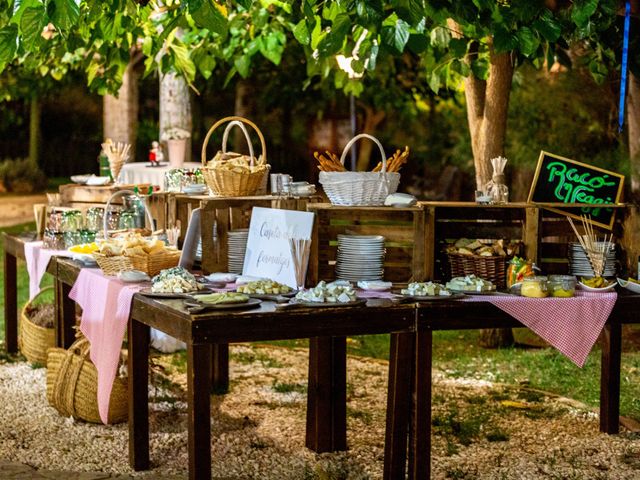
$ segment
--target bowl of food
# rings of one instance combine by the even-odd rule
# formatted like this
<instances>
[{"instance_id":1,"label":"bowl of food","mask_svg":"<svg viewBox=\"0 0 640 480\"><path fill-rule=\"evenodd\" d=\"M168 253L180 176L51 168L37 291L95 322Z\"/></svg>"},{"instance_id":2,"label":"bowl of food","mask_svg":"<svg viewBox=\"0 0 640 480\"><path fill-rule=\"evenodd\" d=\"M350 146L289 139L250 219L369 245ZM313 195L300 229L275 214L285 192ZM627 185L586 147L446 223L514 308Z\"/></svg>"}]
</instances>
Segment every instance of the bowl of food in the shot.
<instances>
[{"instance_id":1,"label":"bowl of food","mask_svg":"<svg viewBox=\"0 0 640 480\"><path fill-rule=\"evenodd\" d=\"M629 290L635 293L639 293L640 295L640 281L632 278L628 278L627 280L624 280L620 278L617 278L617 282L620 286Z\"/></svg>"},{"instance_id":2,"label":"bowl of food","mask_svg":"<svg viewBox=\"0 0 640 480\"><path fill-rule=\"evenodd\" d=\"M606 279L600 276L588 278L582 276L578 284L582 290L593 292L606 292L614 290L616 285L615 281Z\"/></svg>"}]
</instances>

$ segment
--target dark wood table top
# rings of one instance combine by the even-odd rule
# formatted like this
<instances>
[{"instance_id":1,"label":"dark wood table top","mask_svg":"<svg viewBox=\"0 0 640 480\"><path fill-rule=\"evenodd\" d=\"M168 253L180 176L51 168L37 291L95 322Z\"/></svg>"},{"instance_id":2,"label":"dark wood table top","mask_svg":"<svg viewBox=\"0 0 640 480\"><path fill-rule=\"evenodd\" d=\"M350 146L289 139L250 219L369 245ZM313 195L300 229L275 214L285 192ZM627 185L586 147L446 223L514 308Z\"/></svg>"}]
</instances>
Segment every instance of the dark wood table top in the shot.
<instances>
[{"instance_id":1,"label":"dark wood table top","mask_svg":"<svg viewBox=\"0 0 640 480\"><path fill-rule=\"evenodd\" d=\"M5 252L10 254L17 258L24 259L24 245L25 243L37 240L37 236L35 232L26 232L18 234L9 234L5 232L2 232L2 238Z\"/></svg>"}]
</instances>

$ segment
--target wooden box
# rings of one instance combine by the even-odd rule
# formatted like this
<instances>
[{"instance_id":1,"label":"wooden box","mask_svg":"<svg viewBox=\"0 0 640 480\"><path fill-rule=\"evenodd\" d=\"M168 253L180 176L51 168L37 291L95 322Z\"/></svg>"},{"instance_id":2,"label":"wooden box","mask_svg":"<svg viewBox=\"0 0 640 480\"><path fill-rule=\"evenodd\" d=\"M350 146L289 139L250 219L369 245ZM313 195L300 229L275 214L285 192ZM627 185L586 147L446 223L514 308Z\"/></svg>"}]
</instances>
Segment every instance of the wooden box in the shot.
<instances>
[{"instance_id":1,"label":"wooden box","mask_svg":"<svg viewBox=\"0 0 640 480\"><path fill-rule=\"evenodd\" d=\"M402 285L412 281L422 281L425 277L425 223L424 210L420 207L397 208L389 207L344 207L324 203L307 205L307 210L316 214L307 279L308 286L314 285L321 280L335 280L335 265L338 234L384 235L385 239L386 254L384 268L384 279L398 285Z\"/></svg>"}]
</instances>

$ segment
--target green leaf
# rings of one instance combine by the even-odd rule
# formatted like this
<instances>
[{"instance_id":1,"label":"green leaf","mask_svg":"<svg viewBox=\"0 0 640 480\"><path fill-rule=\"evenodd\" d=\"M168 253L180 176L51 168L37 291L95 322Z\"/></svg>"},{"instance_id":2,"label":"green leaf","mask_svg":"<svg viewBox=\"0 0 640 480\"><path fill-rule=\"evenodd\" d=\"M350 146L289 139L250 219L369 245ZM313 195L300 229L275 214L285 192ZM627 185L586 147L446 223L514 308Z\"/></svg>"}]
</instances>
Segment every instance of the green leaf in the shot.
<instances>
[{"instance_id":1,"label":"green leaf","mask_svg":"<svg viewBox=\"0 0 640 480\"><path fill-rule=\"evenodd\" d=\"M30 7L24 10L22 16L20 23L20 27L23 41L26 45L27 49L31 50L37 42L40 42L42 38L41 34L46 23L45 11L43 5L35 8Z\"/></svg>"},{"instance_id":2,"label":"green leaf","mask_svg":"<svg viewBox=\"0 0 640 480\"><path fill-rule=\"evenodd\" d=\"M234 65L237 71L243 78L249 77L251 60L247 55L243 55L238 57L234 60Z\"/></svg>"},{"instance_id":3,"label":"green leaf","mask_svg":"<svg viewBox=\"0 0 640 480\"><path fill-rule=\"evenodd\" d=\"M437 48L447 48L449 44L451 37L448 30L442 27L435 27L430 33L430 40L432 45Z\"/></svg>"},{"instance_id":4,"label":"green leaf","mask_svg":"<svg viewBox=\"0 0 640 480\"><path fill-rule=\"evenodd\" d=\"M371 71L375 70L377 63L377 59L379 51L379 45L376 43L371 46L371 48L370 53L368 58L367 69Z\"/></svg>"},{"instance_id":5,"label":"green leaf","mask_svg":"<svg viewBox=\"0 0 640 480\"><path fill-rule=\"evenodd\" d=\"M212 0L189 0L188 5L189 12L198 27L204 28L223 37L226 37L228 27L227 20L220 10L213 5Z\"/></svg>"},{"instance_id":6,"label":"green leaf","mask_svg":"<svg viewBox=\"0 0 640 480\"><path fill-rule=\"evenodd\" d=\"M144 39L142 46L142 51L144 55L148 57L152 55L151 54L153 46L153 40L151 36L146 36Z\"/></svg>"},{"instance_id":7,"label":"green leaf","mask_svg":"<svg viewBox=\"0 0 640 480\"><path fill-rule=\"evenodd\" d=\"M382 21L383 15L383 7L381 1L361 0L356 1L356 11L358 24L359 24L365 27L375 27Z\"/></svg>"},{"instance_id":8,"label":"green leaf","mask_svg":"<svg viewBox=\"0 0 640 480\"><path fill-rule=\"evenodd\" d=\"M574 22L578 27L582 28L586 26L589 20L596 10L599 2L599 0L574 0L571 11L571 17Z\"/></svg>"},{"instance_id":9,"label":"green leaf","mask_svg":"<svg viewBox=\"0 0 640 480\"><path fill-rule=\"evenodd\" d=\"M516 34L518 41L520 51L526 56L530 56L536 52L538 48L539 44L539 40L530 28L526 27L521 27Z\"/></svg>"},{"instance_id":10,"label":"green leaf","mask_svg":"<svg viewBox=\"0 0 640 480\"><path fill-rule=\"evenodd\" d=\"M276 65L280 64L284 47L284 42L286 41L286 37L279 32L270 32L267 36L260 39L259 45L261 54L266 58Z\"/></svg>"},{"instance_id":11,"label":"green leaf","mask_svg":"<svg viewBox=\"0 0 640 480\"><path fill-rule=\"evenodd\" d=\"M410 34L409 30L410 28L408 23L401 19L397 19L394 26L388 27L383 27L382 32L382 40L385 45L390 47L398 53L402 53L409 39Z\"/></svg>"},{"instance_id":12,"label":"green leaf","mask_svg":"<svg viewBox=\"0 0 640 480\"><path fill-rule=\"evenodd\" d=\"M518 39L514 33L505 29L504 27L500 26L495 29L493 40L493 44L495 48L498 53L502 52L506 52L514 50L518 47Z\"/></svg>"},{"instance_id":13,"label":"green leaf","mask_svg":"<svg viewBox=\"0 0 640 480\"><path fill-rule=\"evenodd\" d=\"M216 59L211 55L207 54L205 50L200 48L192 52L192 59L198 70L205 79L209 79L211 77L212 73L216 66Z\"/></svg>"},{"instance_id":14,"label":"green leaf","mask_svg":"<svg viewBox=\"0 0 640 480\"><path fill-rule=\"evenodd\" d=\"M343 13L336 16L330 31L318 44L318 51L323 56L330 56L334 55L340 51L344 43L347 34L352 26L350 18L348 15Z\"/></svg>"},{"instance_id":15,"label":"green leaf","mask_svg":"<svg viewBox=\"0 0 640 480\"><path fill-rule=\"evenodd\" d=\"M6 65L13 60L17 47L17 39L18 27L12 24L0 29L0 71L4 70Z\"/></svg>"},{"instance_id":16,"label":"green leaf","mask_svg":"<svg viewBox=\"0 0 640 480\"><path fill-rule=\"evenodd\" d=\"M437 94L441 86L441 82L440 75L434 70L429 74L428 81L429 86L433 92Z\"/></svg>"},{"instance_id":17,"label":"green leaf","mask_svg":"<svg viewBox=\"0 0 640 480\"><path fill-rule=\"evenodd\" d=\"M47 6L49 15L52 23L60 29L64 31L69 30L74 26L75 26L79 18L79 4L74 0L51 0Z\"/></svg>"},{"instance_id":18,"label":"green leaf","mask_svg":"<svg viewBox=\"0 0 640 480\"><path fill-rule=\"evenodd\" d=\"M27 8L33 8L42 7L42 3L38 0L15 0L13 7L13 14L11 17L10 23L13 23L20 26L22 20L22 16Z\"/></svg>"},{"instance_id":19,"label":"green leaf","mask_svg":"<svg viewBox=\"0 0 640 480\"><path fill-rule=\"evenodd\" d=\"M303 19L295 26L293 30L293 34L297 41L303 45L308 45L311 39L308 27L305 19Z\"/></svg>"},{"instance_id":20,"label":"green leaf","mask_svg":"<svg viewBox=\"0 0 640 480\"><path fill-rule=\"evenodd\" d=\"M311 48L315 50L318 46L321 40L324 38L321 26L321 21L319 16L315 16L315 23L313 29L311 33Z\"/></svg>"},{"instance_id":21,"label":"green leaf","mask_svg":"<svg viewBox=\"0 0 640 480\"><path fill-rule=\"evenodd\" d=\"M415 26L422 21L425 17L426 12L422 2L418 0L396 0L395 4L398 17L408 22L411 26Z\"/></svg>"},{"instance_id":22,"label":"green leaf","mask_svg":"<svg viewBox=\"0 0 640 480\"><path fill-rule=\"evenodd\" d=\"M549 10L545 10L542 16L534 21L532 25L533 29L541 34L547 41L552 42L557 41L561 34L562 30L561 24L558 21Z\"/></svg>"},{"instance_id":23,"label":"green leaf","mask_svg":"<svg viewBox=\"0 0 640 480\"><path fill-rule=\"evenodd\" d=\"M170 44L169 50L173 53L175 67L184 77L187 82L190 83L195 79L196 68L190 57L187 47L181 44L175 42Z\"/></svg>"}]
</instances>

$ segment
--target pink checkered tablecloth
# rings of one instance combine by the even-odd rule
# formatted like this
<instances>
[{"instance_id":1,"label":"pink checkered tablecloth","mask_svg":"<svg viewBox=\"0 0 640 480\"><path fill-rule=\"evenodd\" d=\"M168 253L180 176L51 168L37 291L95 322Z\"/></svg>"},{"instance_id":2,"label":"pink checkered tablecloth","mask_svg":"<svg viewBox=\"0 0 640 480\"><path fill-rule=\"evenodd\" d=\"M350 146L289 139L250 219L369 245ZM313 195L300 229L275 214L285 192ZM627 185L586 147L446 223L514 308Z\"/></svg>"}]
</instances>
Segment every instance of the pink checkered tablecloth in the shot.
<instances>
[{"instance_id":1,"label":"pink checkered tablecloth","mask_svg":"<svg viewBox=\"0 0 640 480\"><path fill-rule=\"evenodd\" d=\"M43 248L43 241L36 241L32 242L25 242L24 249L27 270L29 277L29 298L32 299L39 293L41 282L50 261L53 256L58 256L71 257L71 252L64 250L52 250Z\"/></svg>"},{"instance_id":2,"label":"pink checkered tablecloth","mask_svg":"<svg viewBox=\"0 0 640 480\"><path fill-rule=\"evenodd\" d=\"M531 298L508 295L473 295L461 301L474 302L489 302L515 318L565 355L579 367L583 366L589 353L593 347L609 316L616 302L617 296L616 292L597 293L577 291L574 298Z\"/></svg>"},{"instance_id":3,"label":"pink checkered tablecloth","mask_svg":"<svg viewBox=\"0 0 640 480\"><path fill-rule=\"evenodd\" d=\"M77 302L83 310L80 328L91 344L90 358L96 367L98 375L98 404L100 416L103 422L107 425L109 402L112 388L119 364L120 354L130 312L133 295L145 285L138 284L127 284L113 277L106 277L100 269L82 268L70 293L69 297Z\"/></svg>"}]
</instances>

